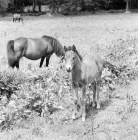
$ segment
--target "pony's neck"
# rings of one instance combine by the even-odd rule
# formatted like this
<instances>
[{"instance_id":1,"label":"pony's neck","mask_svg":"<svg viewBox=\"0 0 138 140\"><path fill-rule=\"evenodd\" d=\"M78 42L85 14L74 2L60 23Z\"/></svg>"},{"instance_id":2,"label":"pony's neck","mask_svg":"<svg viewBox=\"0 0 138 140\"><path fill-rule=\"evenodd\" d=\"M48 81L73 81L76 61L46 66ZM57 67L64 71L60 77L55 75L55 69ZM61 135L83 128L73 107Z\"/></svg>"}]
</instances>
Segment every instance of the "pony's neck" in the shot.
<instances>
[{"instance_id":1,"label":"pony's neck","mask_svg":"<svg viewBox=\"0 0 138 140\"><path fill-rule=\"evenodd\" d=\"M56 55L59 57L63 56L65 52L64 51L63 47L62 46L58 41L54 39L53 41L53 45L55 50L54 50Z\"/></svg>"}]
</instances>

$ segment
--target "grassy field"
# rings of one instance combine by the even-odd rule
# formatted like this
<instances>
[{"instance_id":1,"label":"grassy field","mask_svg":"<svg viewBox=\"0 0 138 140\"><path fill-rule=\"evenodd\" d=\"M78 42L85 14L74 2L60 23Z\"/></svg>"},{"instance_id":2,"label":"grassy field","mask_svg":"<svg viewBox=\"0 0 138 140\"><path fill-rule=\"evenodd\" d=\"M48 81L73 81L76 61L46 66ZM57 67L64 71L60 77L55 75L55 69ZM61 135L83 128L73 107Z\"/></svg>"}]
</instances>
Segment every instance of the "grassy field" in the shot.
<instances>
[{"instance_id":1,"label":"grassy field","mask_svg":"<svg viewBox=\"0 0 138 140\"><path fill-rule=\"evenodd\" d=\"M137 108L138 98L137 92L138 84L138 80L135 80L130 84L128 88L121 86L117 87L113 94L117 94L110 100L107 93L101 92L101 109L97 110L92 108L87 111L87 118L85 123L82 123L79 116L77 120L73 121L70 119L72 111L72 104L71 97L66 96L62 105L65 103L64 109L56 112L49 117L53 120L48 123L45 123L45 119L42 117L38 117L34 118L29 122L30 124L26 121L22 122L23 124L10 130L1 132L0 137L1 140L69 140L113 140L134 140L138 139L138 133L137 135L138 125L138 112ZM138 14L98 14L96 15L79 16L65 17L56 17L48 16L44 15L39 17L24 17L24 22L14 23L12 22L12 18L9 17L3 20L0 20L0 69L1 72L7 69L7 65L6 46L8 41L20 37L38 38L43 35L47 35L52 36L56 38L64 45L68 46L74 44L80 52L81 54L86 55L89 53L99 53L103 58L111 50L105 49L111 46L116 45L121 38L124 42L131 38L131 39L136 38L134 39L138 40ZM25 74L28 70L28 65L31 65L32 67L37 69L37 71L41 73L50 69L44 67L41 69L38 68L40 60L36 61L31 61L24 58L20 62L20 74ZM59 60L54 54L50 61L50 67L54 72L59 65ZM132 43L132 47L134 44L136 48L138 44L137 45L137 41ZM129 91L130 98L126 97ZM136 59L133 60L136 62ZM68 88L68 92L70 92Z\"/></svg>"}]
</instances>

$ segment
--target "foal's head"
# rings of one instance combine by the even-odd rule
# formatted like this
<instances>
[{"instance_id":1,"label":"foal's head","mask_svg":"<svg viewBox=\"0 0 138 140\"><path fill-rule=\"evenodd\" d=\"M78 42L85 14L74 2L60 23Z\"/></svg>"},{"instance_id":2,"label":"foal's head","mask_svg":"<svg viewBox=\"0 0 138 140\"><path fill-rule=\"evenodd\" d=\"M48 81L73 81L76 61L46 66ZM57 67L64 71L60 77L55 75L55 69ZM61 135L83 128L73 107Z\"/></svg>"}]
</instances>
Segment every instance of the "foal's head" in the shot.
<instances>
[{"instance_id":1,"label":"foal's head","mask_svg":"<svg viewBox=\"0 0 138 140\"><path fill-rule=\"evenodd\" d=\"M82 61L82 57L78 52L76 49L77 48L73 45L74 46L69 46L68 49L65 45L64 47L65 53L65 66L67 71L70 72L71 72L75 64L76 64L79 58L81 62Z\"/></svg>"}]
</instances>

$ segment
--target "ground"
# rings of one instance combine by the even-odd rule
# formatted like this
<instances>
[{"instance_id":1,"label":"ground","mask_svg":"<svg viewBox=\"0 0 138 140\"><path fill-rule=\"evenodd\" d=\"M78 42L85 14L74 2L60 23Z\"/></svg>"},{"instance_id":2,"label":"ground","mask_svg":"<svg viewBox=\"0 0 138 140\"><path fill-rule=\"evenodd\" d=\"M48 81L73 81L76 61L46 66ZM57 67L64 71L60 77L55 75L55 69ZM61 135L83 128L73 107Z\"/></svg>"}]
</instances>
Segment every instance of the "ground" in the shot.
<instances>
[{"instance_id":1,"label":"ground","mask_svg":"<svg viewBox=\"0 0 138 140\"><path fill-rule=\"evenodd\" d=\"M112 45L113 41L115 41L120 38L127 38L128 36L138 38L138 14L99 14L95 15L65 17L65 16L60 17L56 17L48 16L44 15L40 17L24 17L24 22L19 22L13 23L11 18L5 18L0 21L0 45L1 49L0 54L0 70L2 71L7 68L6 44L10 40L20 37L38 38L43 35L47 35L52 36L58 39L63 45L68 46L74 44L77 48L84 56L90 53L95 53L97 46L103 53L102 57L104 57L104 53L106 53L105 47ZM34 139L47 140L75 140L79 139L86 140L84 139L103 140L134 140L138 139L137 128L138 130L138 122L136 121L138 118L137 108L138 98L137 94L138 80L131 82L129 89L123 87L119 88L115 91L117 94L116 98L110 99L108 97L101 100L101 110L91 109L91 111L87 111L87 118L85 123L82 123L80 117L74 121L68 120L71 115L71 110L67 111L67 110L57 112L54 117L58 120L61 113L66 115L65 120L61 123L56 123L53 125L44 126L41 123L42 119L33 122L39 127L27 129L17 129L11 130L7 132L2 132L0 135L0 139L7 140L30 140ZM31 61L23 58L20 63L20 68L24 73L26 70L29 63L37 67L39 66L39 61ZM57 66L58 59L54 54L50 62L50 67ZM127 91L134 98L129 101L126 99ZM133 108L133 104L135 104L135 110L128 114L129 107ZM35 122L39 122L38 124Z\"/></svg>"}]
</instances>

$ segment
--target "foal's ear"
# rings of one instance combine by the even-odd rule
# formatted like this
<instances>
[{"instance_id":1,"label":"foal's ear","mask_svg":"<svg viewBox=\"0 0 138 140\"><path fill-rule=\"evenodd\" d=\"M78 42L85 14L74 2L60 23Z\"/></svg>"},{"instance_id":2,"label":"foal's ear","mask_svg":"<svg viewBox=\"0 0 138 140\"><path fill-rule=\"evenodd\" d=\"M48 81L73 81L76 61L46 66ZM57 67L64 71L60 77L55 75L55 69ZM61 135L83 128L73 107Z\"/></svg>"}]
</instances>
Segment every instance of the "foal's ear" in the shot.
<instances>
[{"instance_id":1,"label":"foal's ear","mask_svg":"<svg viewBox=\"0 0 138 140\"><path fill-rule=\"evenodd\" d=\"M68 50L66 46L64 46L65 53L67 50Z\"/></svg>"},{"instance_id":2,"label":"foal's ear","mask_svg":"<svg viewBox=\"0 0 138 140\"><path fill-rule=\"evenodd\" d=\"M76 51L76 48L74 44L72 47L73 52L74 51Z\"/></svg>"}]
</instances>

